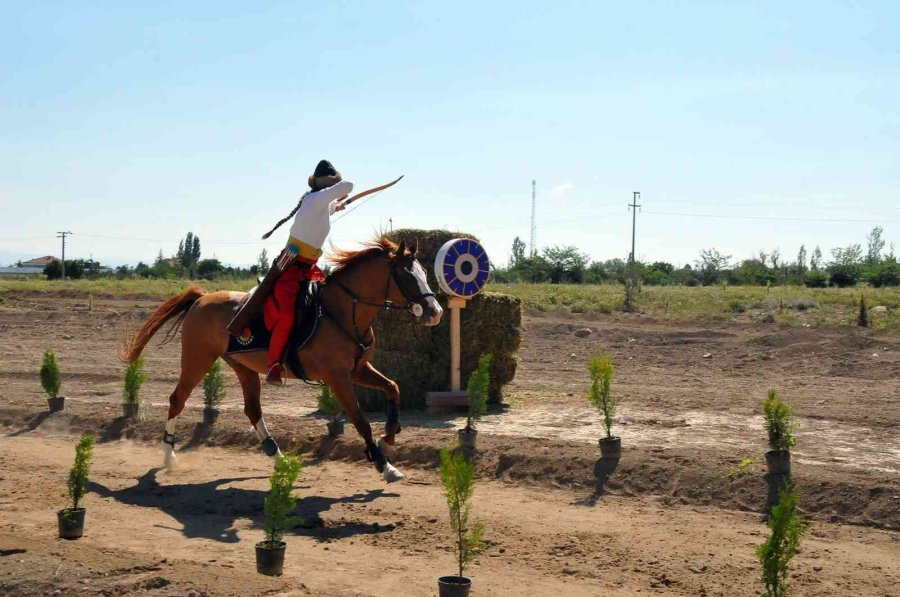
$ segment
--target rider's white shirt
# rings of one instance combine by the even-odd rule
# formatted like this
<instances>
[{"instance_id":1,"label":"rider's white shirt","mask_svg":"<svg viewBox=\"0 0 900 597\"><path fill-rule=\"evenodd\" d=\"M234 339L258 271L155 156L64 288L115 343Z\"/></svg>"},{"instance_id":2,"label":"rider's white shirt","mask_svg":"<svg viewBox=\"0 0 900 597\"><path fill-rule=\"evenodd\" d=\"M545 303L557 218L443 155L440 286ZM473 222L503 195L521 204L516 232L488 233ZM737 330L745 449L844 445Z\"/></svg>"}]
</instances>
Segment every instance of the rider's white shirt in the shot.
<instances>
[{"instance_id":1,"label":"rider's white shirt","mask_svg":"<svg viewBox=\"0 0 900 597\"><path fill-rule=\"evenodd\" d=\"M345 180L327 188L306 194L303 199L290 230L290 236L317 249L321 249L330 231L330 216L334 213L337 200L350 194L353 188L353 183Z\"/></svg>"}]
</instances>

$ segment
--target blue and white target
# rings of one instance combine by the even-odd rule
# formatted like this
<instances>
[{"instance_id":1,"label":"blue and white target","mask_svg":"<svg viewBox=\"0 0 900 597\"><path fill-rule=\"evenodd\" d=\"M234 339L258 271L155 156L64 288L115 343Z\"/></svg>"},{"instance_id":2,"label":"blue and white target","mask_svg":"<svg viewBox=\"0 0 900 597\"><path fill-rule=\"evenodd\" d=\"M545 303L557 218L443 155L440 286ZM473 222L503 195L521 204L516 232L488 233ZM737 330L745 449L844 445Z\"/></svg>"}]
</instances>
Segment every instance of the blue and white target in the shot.
<instances>
[{"instance_id":1,"label":"blue and white target","mask_svg":"<svg viewBox=\"0 0 900 597\"><path fill-rule=\"evenodd\" d=\"M469 298L479 293L485 285L488 279L490 268L490 262L485 250L477 241L470 239L454 239L444 244L438 252L435 261L435 275L442 290L451 296Z\"/></svg>"}]
</instances>

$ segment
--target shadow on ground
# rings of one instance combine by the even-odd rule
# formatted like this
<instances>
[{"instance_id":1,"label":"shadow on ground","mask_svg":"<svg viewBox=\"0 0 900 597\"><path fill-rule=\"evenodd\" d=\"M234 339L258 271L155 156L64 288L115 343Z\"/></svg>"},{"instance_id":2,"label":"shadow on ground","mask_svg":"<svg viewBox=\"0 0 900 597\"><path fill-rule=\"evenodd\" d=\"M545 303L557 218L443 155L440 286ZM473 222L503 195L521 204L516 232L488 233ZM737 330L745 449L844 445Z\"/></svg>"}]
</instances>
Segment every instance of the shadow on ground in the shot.
<instances>
[{"instance_id":1,"label":"shadow on ground","mask_svg":"<svg viewBox=\"0 0 900 597\"><path fill-rule=\"evenodd\" d=\"M153 468L136 480L137 484L118 491L89 480L87 490L104 498L110 498L127 505L157 509L169 515L182 525L181 529L172 528L187 538L204 538L234 544L240 540L235 524L238 519L244 518L252 520L254 528L263 529L263 507L266 491L232 486L236 483L267 478L262 476L229 478L186 484L160 484L157 477L163 469ZM337 504L366 504L381 498L397 498L400 494L386 493L382 489L341 497L310 496L299 499L295 514L304 521L300 527L290 530L296 534L308 536L324 541L353 537L359 535L387 532L393 529L392 525L367 524L342 518L338 521L325 523L321 515Z\"/></svg>"}]
</instances>

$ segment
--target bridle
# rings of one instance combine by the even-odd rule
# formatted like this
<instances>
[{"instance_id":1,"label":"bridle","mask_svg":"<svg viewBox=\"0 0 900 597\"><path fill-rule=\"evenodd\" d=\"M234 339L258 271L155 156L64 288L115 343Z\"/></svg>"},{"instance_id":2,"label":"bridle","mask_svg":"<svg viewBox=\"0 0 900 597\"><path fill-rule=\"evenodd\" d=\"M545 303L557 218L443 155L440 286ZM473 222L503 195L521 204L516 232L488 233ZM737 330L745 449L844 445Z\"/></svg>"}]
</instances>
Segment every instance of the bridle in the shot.
<instances>
[{"instance_id":1,"label":"bridle","mask_svg":"<svg viewBox=\"0 0 900 597\"><path fill-rule=\"evenodd\" d=\"M374 307L380 310L391 310L396 311L407 310L416 317L420 317L425 312L422 304L428 297L435 297L434 293L423 293L418 288L416 292L412 292L404 285L402 277L397 273L403 267L399 260L388 258L390 268L385 287L385 298L382 303L374 303L363 300L354 292L344 284L332 276L328 278L327 283L333 283L352 299L352 314L353 334L347 331L339 321L323 309L324 313L338 324L339 329L360 348L360 352L355 361L354 370L362 356L372 345L374 339L367 344L364 339L373 335L371 323L364 332L360 333L357 322L357 305ZM402 305L395 304L390 298L390 288L392 280L400 291L406 302Z\"/></svg>"}]
</instances>

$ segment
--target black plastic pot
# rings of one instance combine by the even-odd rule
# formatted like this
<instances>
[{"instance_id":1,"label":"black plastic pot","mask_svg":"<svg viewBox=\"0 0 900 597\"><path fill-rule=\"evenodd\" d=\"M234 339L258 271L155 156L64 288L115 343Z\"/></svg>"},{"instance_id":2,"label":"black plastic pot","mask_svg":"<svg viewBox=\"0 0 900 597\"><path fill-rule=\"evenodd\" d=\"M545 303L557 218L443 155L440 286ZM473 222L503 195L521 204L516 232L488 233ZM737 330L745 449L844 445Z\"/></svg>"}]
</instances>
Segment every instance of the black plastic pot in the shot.
<instances>
[{"instance_id":1,"label":"black plastic pot","mask_svg":"<svg viewBox=\"0 0 900 597\"><path fill-rule=\"evenodd\" d=\"M785 450L774 450L766 452L765 456L769 474L786 475L791 475L791 456L789 451Z\"/></svg>"},{"instance_id":2,"label":"black plastic pot","mask_svg":"<svg viewBox=\"0 0 900 597\"><path fill-rule=\"evenodd\" d=\"M470 592L472 581L466 577L450 576L438 577L439 597L468 597Z\"/></svg>"},{"instance_id":3,"label":"black plastic pot","mask_svg":"<svg viewBox=\"0 0 900 597\"><path fill-rule=\"evenodd\" d=\"M220 414L220 409L213 407L207 407L209 406L203 408L203 425L210 425L216 422Z\"/></svg>"},{"instance_id":4,"label":"black plastic pot","mask_svg":"<svg viewBox=\"0 0 900 597\"><path fill-rule=\"evenodd\" d=\"M272 576L282 576L286 546L286 542L277 542L276 547L270 547L270 543L265 542L256 543L256 554L257 572L261 574Z\"/></svg>"},{"instance_id":5,"label":"black plastic pot","mask_svg":"<svg viewBox=\"0 0 900 597\"><path fill-rule=\"evenodd\" d=\"M602 459L611 460L618 460L621 456L621 437L607 437L605 438L601 438L598 443L600 447Z\"/></svg>"},{"instance_id":6,"label":"black plastic pot","mask_svg":"<svg viewBox=\"0 0 900 597\"><path fill-rule=\"evenodd\" d=\"M343 435L344 431L344 421L337 419L333 419L327 423L327 427L329 436L333 437L337 437Z\"/></svg>"},{"instance_id":7,"label":"black plastic pot","mask_svg":"<svg viewBox=\"0 0 900 597\"><path fill-rule=\"evenodd\" d=\"M59 537L65 539L76 539L82 537L83 533L86 509L82 508L72 509L67 508L62 510L58 511L58 521Z\"/></svg>"},{"instance_id":8,"label":"black plastic pot","mask_svg":"<svg viewBox=\"0 0 900 597\"><path fill-rule=\"evenodd\" d=\"M66 398L61 396L56 397L47 399L49 411L52 413L59 412L64 410Z\"/></svg>"},{"instance_id":9,"label":"black plastic pot","mask_svg":"<svg viewBox=\"0 0 900 597\"><path fill-rule=\"evenodd\" d=\"M140 409L140 403L123 402L122 405L123 416L129 418L135 418L138 416Z\"/></svg>"},{"instance_id":10,"label":"black plastic pot","mask_svg":"<svg viewBox=\"0 0 900 597\"><path fill-rule=\"evenodd\" d=\"M473 450L476 448L477 430L473 428L464 428L458 430L458 435L460 446Z\"/></svg>"}]
</instances>

